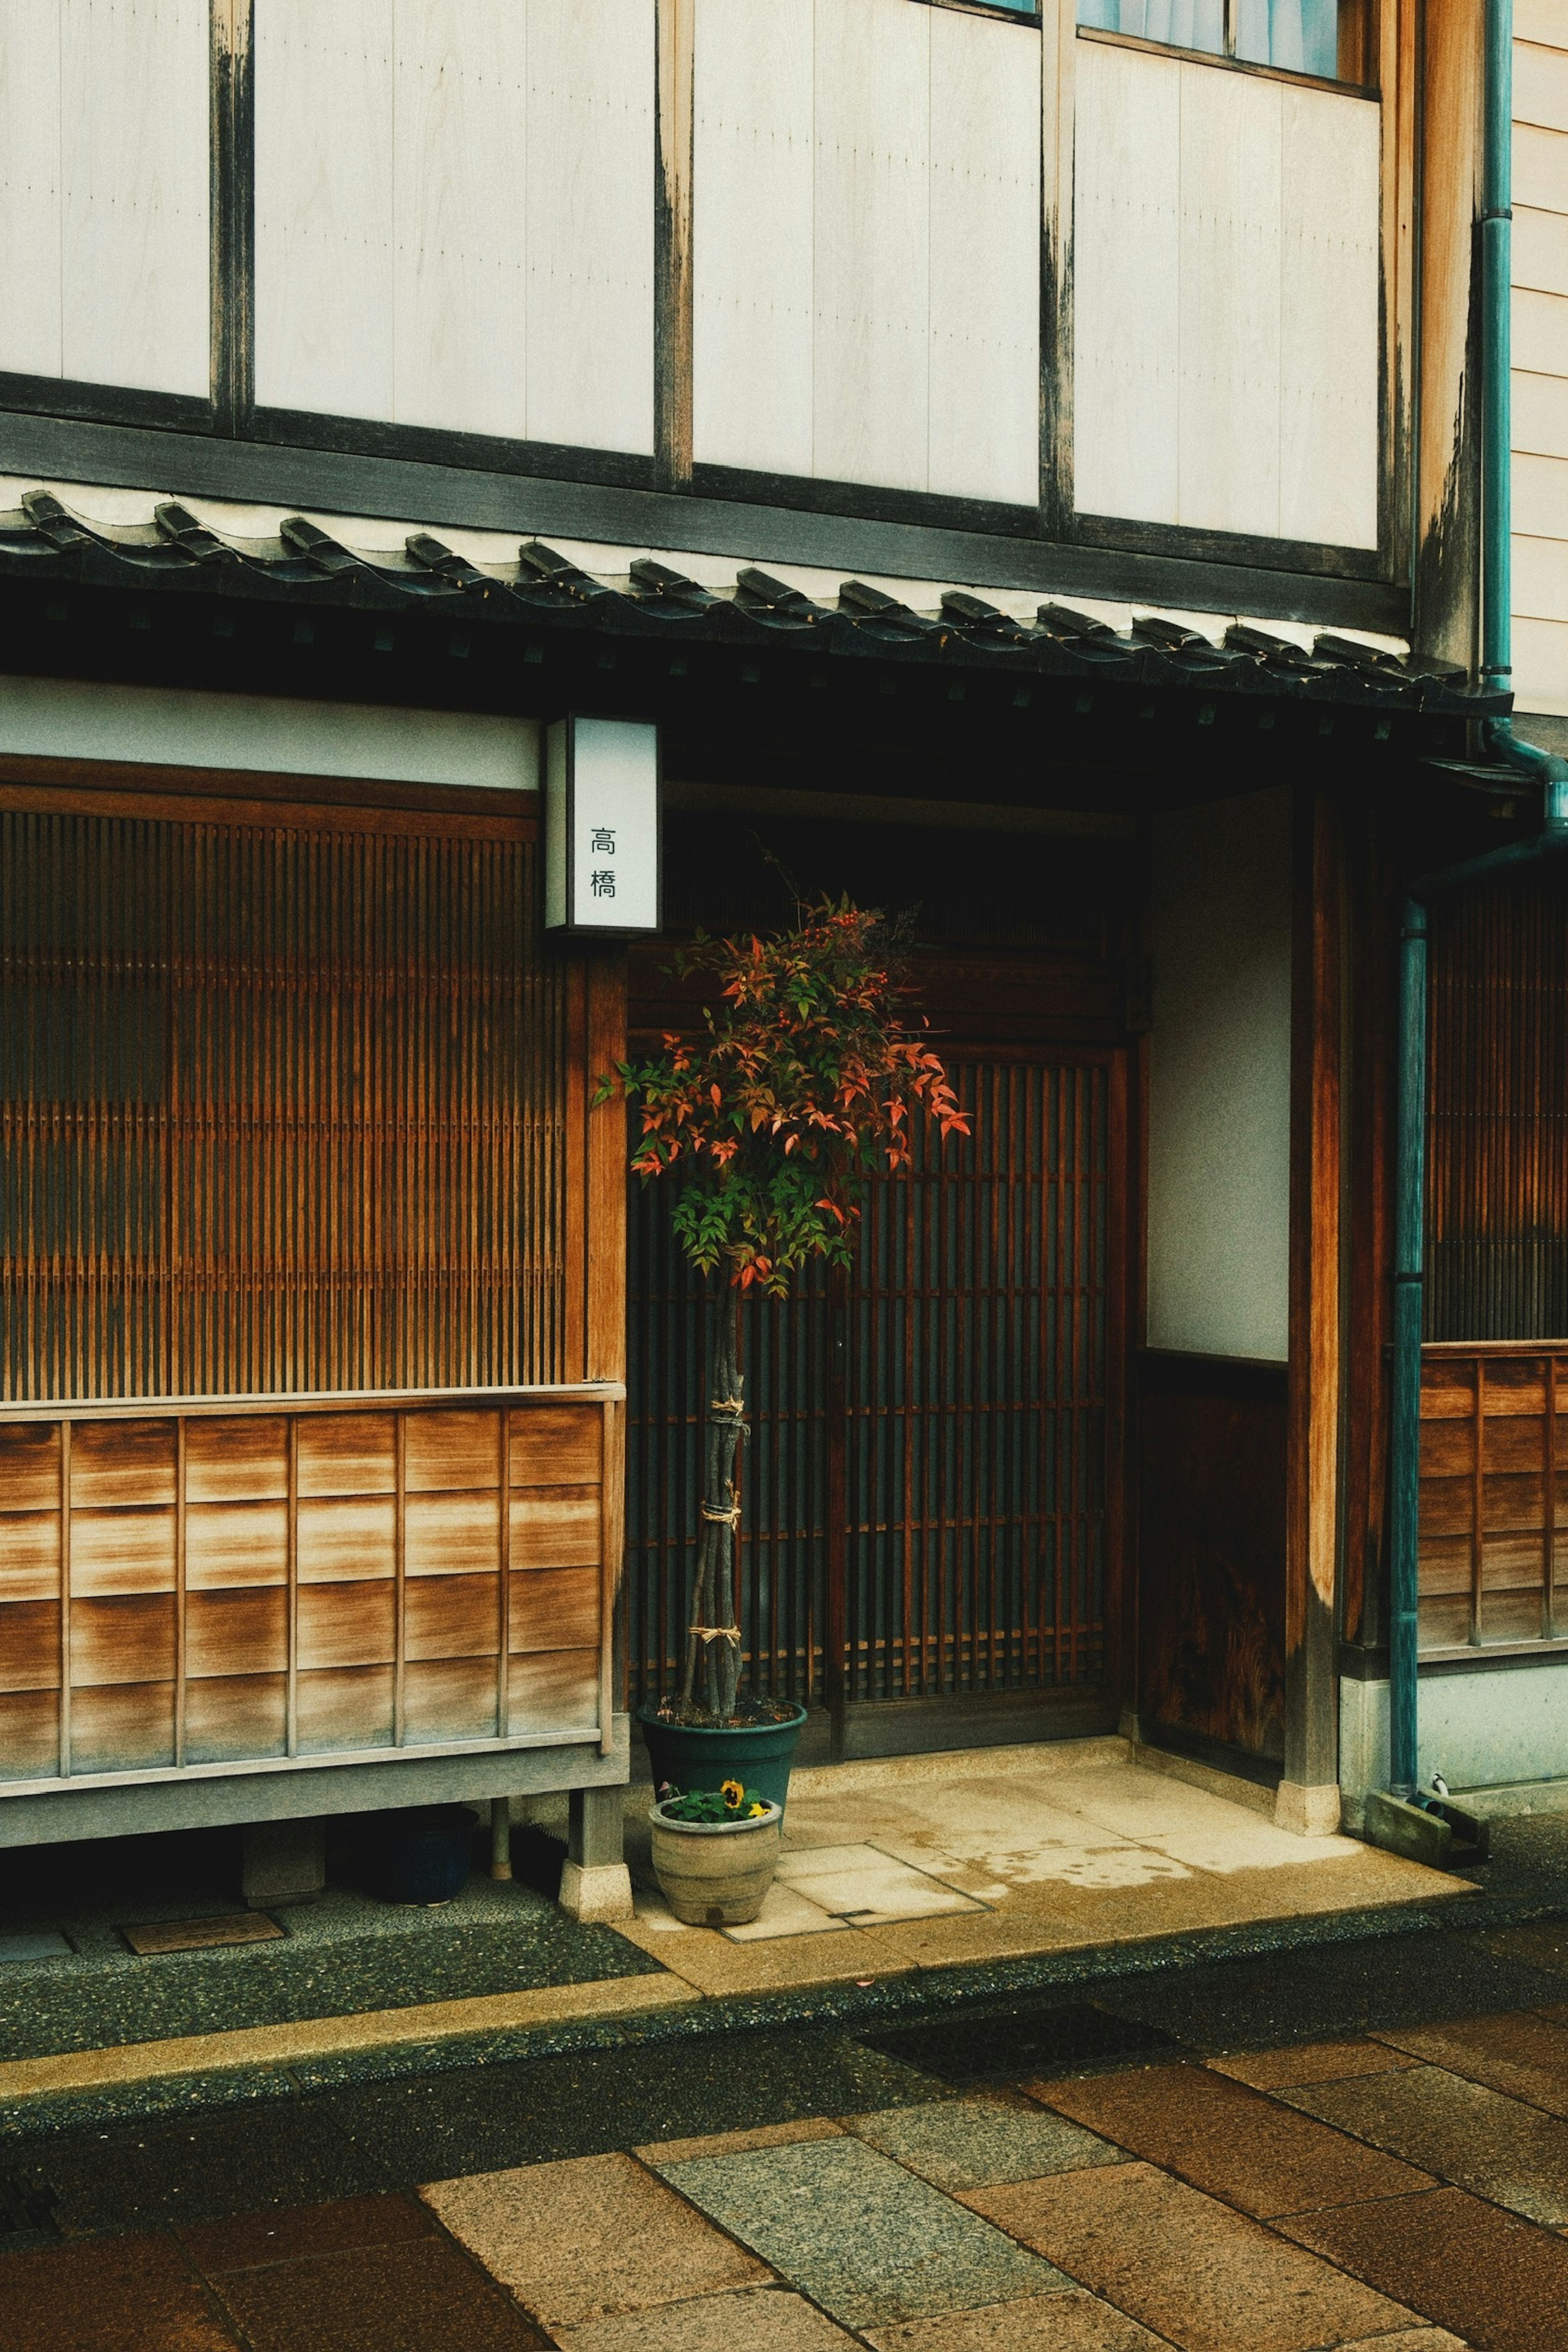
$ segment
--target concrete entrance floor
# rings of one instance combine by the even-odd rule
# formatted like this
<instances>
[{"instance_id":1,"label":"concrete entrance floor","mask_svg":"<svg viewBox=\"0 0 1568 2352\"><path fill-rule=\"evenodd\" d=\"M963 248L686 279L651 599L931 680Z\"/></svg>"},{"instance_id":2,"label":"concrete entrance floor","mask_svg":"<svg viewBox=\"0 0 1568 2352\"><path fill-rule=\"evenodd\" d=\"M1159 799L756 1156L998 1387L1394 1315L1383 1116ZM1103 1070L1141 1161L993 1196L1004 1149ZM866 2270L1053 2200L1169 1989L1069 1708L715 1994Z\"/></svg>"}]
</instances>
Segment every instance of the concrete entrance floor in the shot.
<instances>
[{"instance_id":1,"label":"concrete entrance floor","mask_svg":"<svg viewBox=\"0 0 1568 2352\"><path fill-rule=\"evenodd\" d=\"M645 1952L704 1993L742 1993L1096 1947L1310 1915L1355 1911L1474 1891L1467 1882L1383 1853L1342 1835L1303 1837L1274 1825L1271 1791L1113 1738L908 1758L796 1772L792 1784L779 1874L755 1924L723 1931L683 1927L664 1906L650 1871L645 1796L630 1809L627 1840L637 1915L619 1929Z\"/></svg>"}]
</instances>

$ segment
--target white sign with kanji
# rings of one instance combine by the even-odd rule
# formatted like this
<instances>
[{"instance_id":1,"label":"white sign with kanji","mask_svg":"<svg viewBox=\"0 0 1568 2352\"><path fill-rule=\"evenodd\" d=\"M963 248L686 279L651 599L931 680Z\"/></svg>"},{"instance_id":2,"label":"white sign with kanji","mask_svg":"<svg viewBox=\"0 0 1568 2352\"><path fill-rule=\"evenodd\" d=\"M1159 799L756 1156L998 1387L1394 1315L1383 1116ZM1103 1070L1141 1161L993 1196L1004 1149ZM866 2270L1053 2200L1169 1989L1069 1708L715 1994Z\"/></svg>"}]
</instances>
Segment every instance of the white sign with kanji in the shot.
<instances>
[{"instance_id":1,"label":"white sign with kanji","mask_svg":"<svg viewBox=\"0 0 1568 2352\"><path fill-rule=\"evenodd\" d=\"M572 716L548 729L546 750L546 922L548 929L603 934L655 932L659 927L658 735L652 722Z\"/></svg>"}]
</instances>

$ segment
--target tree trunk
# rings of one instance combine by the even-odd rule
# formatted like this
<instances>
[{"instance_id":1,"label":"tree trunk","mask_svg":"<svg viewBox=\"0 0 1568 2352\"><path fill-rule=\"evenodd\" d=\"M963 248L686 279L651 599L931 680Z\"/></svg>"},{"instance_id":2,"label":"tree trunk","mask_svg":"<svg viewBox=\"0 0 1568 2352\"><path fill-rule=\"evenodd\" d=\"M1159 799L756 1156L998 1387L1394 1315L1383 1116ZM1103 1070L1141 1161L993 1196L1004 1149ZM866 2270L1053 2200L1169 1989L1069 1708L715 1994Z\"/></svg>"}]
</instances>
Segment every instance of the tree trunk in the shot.
<instances>
[{"instance_id":1,"label":"tree trunk","mask_svg":"<svg viewBox=\"0 0 1568 2352\"><path fill-rule=\"evenodd\" d=\"M726 1287L714 1302L710 1327L708 1399L699 1551L689 1620L687 1654L680 1696L683 1707L700 1706L720 1721L733 1714L741 1672L741 1632L734 1621L734 1563L740 1512L735 1470L738 1448L746 1432L738 1346L736 1302Z\"/></svg>"}]
</instances>

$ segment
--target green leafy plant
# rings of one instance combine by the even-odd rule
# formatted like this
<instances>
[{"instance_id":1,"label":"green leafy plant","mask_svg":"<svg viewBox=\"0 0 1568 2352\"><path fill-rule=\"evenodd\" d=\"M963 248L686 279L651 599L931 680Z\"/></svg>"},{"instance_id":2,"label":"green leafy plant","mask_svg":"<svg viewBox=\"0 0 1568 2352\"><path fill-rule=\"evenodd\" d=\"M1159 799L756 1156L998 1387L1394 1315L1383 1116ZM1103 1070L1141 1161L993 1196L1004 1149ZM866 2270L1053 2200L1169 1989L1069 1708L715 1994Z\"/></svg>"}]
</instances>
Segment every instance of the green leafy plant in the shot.
<instances>
[{"instance_id":1,"label":"green leafy plant","mask_svg":"<svg viewBox=\"0 0 1568 2352\"><path fill-rule=\"evenodd\" d=\"M929 1046L922 1022L905 1019L910 996L894 929L883 914L843 898L800 906L795 925L768 938L698 940L676 962L680 974L712 973L718 1003L690 1034L667 1034L656 1057L617 1065L616 1077L641 1123L630 1162L640 1179L674 1184L673 1231L691 1265L737 1293L788 1297L794 1280L813 1260L844 1267L852 1261L856 1224L870 1181L909 1168L915 1124L931 1120L942 1137L970 1132L941 1059ZM742 1664L732 1574L741 1507L733 1473L745 1426L736 1316L712 1313L701 1528L679 1699L660 1708L673 1720L718 1724L733 1721Z\"/></svg>"},{"instance_id":2,"label":"green leafy plant","mask_svg":"<svg viewBox=\"0 0 1568 2352\"><path fill-rule=\"evenodd\" d=\"M665 1820L700 1825L711 1825L767 1817L769 1804L746 1790L739 1781L728 1780L719 1791L673 1792L659 1807Z\"/></svg>"}]
</instances>

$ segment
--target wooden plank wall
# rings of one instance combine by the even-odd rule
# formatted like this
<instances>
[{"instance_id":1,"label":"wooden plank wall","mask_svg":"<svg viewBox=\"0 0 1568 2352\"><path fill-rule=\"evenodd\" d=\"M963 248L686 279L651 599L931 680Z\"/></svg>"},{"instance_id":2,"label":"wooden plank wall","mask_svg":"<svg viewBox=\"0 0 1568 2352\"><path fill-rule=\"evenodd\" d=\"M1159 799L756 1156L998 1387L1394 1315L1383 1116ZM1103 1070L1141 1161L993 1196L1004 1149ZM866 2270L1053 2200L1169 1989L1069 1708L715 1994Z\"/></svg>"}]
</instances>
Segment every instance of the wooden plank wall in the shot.
<instances>
[{"instance_id":1,"label":"wooden plank wall","mask_svg":"<svg viewBox=\"0 0 1568 2352\"><path fill-rule=\"evenodd\" d=\"M1568 6L1561 0L1520 0L1516 12L1513 272L1514 662L1517 705L1523 711L1568 716Z\"/></svg>"},{"instance_id":2,"label":"wooden plank wall","mask_svg":"<svg viewBox=\"0 0 1568 2352\"><path fill-rule=\"evenodd\" d=\"M893 0L699 0L695 51L694 454L697 462L1035 505L1038 493L1041 49L1038 29Z\"/></svg>"},{"instance_id":3,"label":"wooden plank wall","mask_svg":"<svg viewBox=\"0 0 1568 2352\"><path fill-rule=\"evenodd\" d=\"M257 397L262 405L641 453L653 451L654 8L643 0L255 0Z\"/></svg>"},{"instance_id":4,"label":"wooden plank wall","mask_svg":"<svg viewBox=\"0 0 1568 2352\"><path fill-rule=\"evenodd\" d=\"M207 397L209 386L209 0L0 0L0 371Z\"/></svg>"},{"instance_id":5,"label":"wooden plank wall","mask_svg":"<svg viewBox=\"0 0 1568 2352\"><path fill-rule=\"evenodd\" d=\"M0 1423L0 1782L488 1741L600 1738L610 1618L605 1501L613 1403L599 1397L466 1396L109 1413L84 1412Z\"/></svg>"},{"instance_id":6,"label":"wooden plank wall","mask_svg":"<svg viewBox=\"0 0 1568 2352\"><path fill-rule=\"evenodd\" d=\"M1557 1351L1501 1344L1489 1348L1429 1347L1423 1364L1418 1633L1423 1652L1463 1651L1474 1645L1529 1643L1568 1637L1568 1359Z\"/></svg>"},{"instance_id":7,"label":"wooden plank wall","mask_svg":"<svg viewBox=\"0 0 1568 2352\"><path fill-rule=\"evenodd\" d=\"M1365 100L1080 39L1076 45L1075 393L1076 505L1081 512L1353 547L1378 543L1380 107Z\"/></svg>"}]
</instances>

